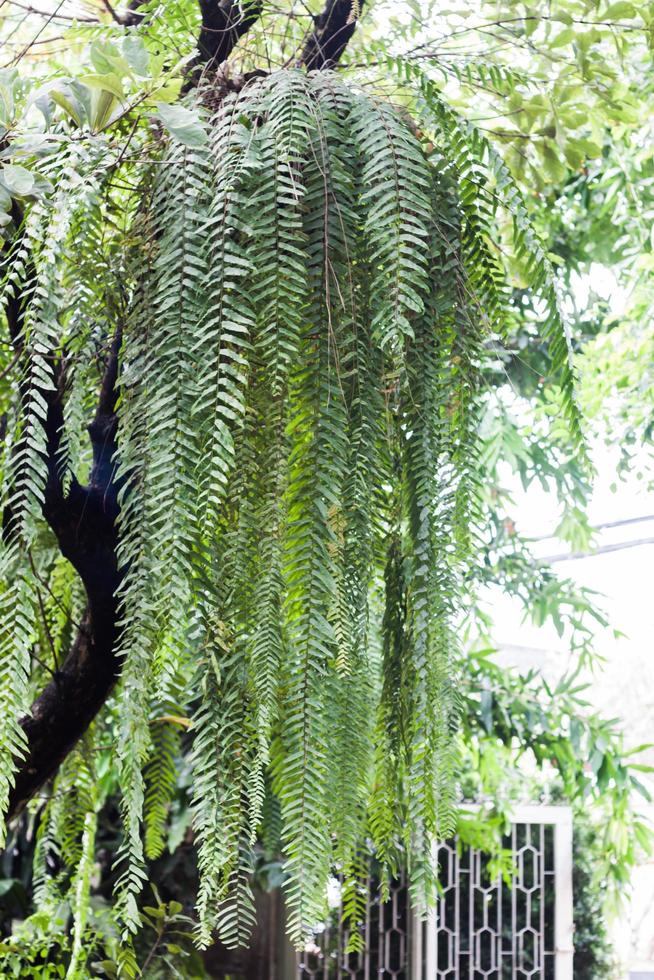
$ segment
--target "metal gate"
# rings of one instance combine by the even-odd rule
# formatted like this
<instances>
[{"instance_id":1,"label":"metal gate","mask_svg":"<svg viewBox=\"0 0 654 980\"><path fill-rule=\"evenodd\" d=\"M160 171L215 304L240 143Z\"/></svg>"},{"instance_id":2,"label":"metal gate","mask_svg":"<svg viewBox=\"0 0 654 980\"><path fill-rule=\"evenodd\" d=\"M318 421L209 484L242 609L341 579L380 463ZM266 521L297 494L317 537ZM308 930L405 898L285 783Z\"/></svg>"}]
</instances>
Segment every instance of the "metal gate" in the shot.
<instances>
[{"instance_id":1,"label":"metal gate","mask_svg":"<svg viewBox=\"0 0 654 980\"><path fill-rule=\"evenodd\" d=\"M367 896L365 918L361 924L364 946L361 952L347 953L349 933L341 924L342 912L340 905L335 909L332 921L316 932L313 943L297 955L296 980L372 980L379 977L388 980L408 980L411 938L414 924L410 911L405 880L403 876L391 882L389 902L381 903L377 886L371 883Z\"/></svg>"},{"instance_id":2,"label":"metal gate","mask_svg":"<svg viewBox=\"0 0 654 980\"><path fill-rule=\"evenodd\" d=\"M340 909L335 910L333 921L315 933L314 941L296 960L296 980L519 980L572 980L572 819L569 807L522 806L514 811L511 832L503 843L513 854L514 874L510 883L488 875L488 859L481 851L451 842L439 844L435 858L439 865L440 897L430 917L421 923L411 913L404 879L394 882L389 903L381 904L371 886L363 924L364 952L346 954L348 935L340 923Z\"/></svg>"}]
</instances>

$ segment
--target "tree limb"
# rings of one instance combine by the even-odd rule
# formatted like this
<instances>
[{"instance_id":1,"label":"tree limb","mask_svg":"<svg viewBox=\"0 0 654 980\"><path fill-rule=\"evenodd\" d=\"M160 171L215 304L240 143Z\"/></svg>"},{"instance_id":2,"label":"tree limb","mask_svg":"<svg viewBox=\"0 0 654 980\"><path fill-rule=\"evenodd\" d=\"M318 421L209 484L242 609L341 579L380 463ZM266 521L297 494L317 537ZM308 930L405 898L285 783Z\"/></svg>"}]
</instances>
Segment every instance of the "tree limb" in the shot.
<instances>
[{"instance_id":1,"label":"tree limb","mask_svg":"<svg viewBox=\"0 0 654 980\"><path fill-rule=\"evenodd\" d=\"M9 817L16 816L39 788L53 775L105 703L117 678L120 664L115 652L117 636L117 591L121 578L116 559L118 505L114 458L116 450L115 386L120 336L117 332L106 369L96 416L89 427L94 459L89 485L82 486L74 480L68 496L47 495L43 510L45 518L57 537L62 554L72 563L85 585L88 602L81 624L68 656L21 722L27 738L28 750L26 758L21 761L10 798Z\"/></svg>"},{"instance_id":2,"label":"tree limb","mask_svg":"<svg viewBox=\"0 0 654 980\"><path fill-rule=\"evenodd\" d=\"M102 0L104 7L116 22L124 26L136 26L142 21L145 15L139 11L140 9L148 0L131 0L126 10L122 11L118 10L111 4L110 0Z\"/></svg>"},{"instance_id":3,"label":"tree limb","mask_svg":"<svg viewBox=\"0 0 654 980\"><path fill-rule=\"evenodd\" d=\"M117 677L120 665L115 652L117 636L117 607L116 592L121 580L116 558L118 502L115 475L117 442L116 387L121 333L118 329L113 340L105 369L97 410L89 429L93 453L93 462L88 486L73 480L68 494L64 496L57 457L63 425L64 361L58 366L56 390L45 393L48 408L46 418L48 476L43 507L43 515L57 538L61 552L76 569L85 587L88 603L78 633L65 660L21 722L27 741L27 754L19 765L10 799L8 818L16 816L35 793L55 772L106 701ZM22 311L20 304L14 304L7 314L11 335L19 342ZM11 534L11 517L5 514L5 528Z\"/></svg>"},{"instance_id":4,"label":"tree limb","mask_svg":"<svg viewBox=\"0 0 654 980\"><path fill-rule=\"evenodd\" d=\"M334 67L340 59L355 30L363 0L328 0L323 10L314 20L314 27L306 36L297 64L311 70L324 70Z\"/></svg>"},{"instance_id":5,"label":"tree limb","mask_svg":"<svg viewBox=\"0 0 654 980\"><path fill-rule=\"evenodd\" d=\"M262 13L262 0L198 0L202 19L202 24L197 43L198 54L190 64L184 89L188 90L199 78L201 71L217 69L228 58L240 38L245 35Z\"/></svg>"}]
</instances>

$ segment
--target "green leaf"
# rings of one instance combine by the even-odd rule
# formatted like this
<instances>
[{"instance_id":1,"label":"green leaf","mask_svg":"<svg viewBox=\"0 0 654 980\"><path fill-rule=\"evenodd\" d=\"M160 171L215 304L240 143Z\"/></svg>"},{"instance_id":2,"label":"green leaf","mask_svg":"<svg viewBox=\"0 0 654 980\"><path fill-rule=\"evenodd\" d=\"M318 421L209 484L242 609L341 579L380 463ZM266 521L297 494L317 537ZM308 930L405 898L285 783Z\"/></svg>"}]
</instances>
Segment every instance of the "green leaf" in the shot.
<instances>
[{"instance_id":1,"label":"green leaf","mask_svg":"<svg viewBox=\"0 0 654 980\"><path fill-rule=\"evenodd\" d=\"M549 48L557 48L572 43L575 39L575 30L572 28L566 28L558 33L549 43Z\"/></svg>"},{"instance_id":2,"label":"green leaf","mask_svg":"<svg viewBox=\"0 0 654 980\"><path fill-rule=\"evenodd\" d=\"M80 81L91 89L109 92L119 100L124 98L124 90L121 79L116 73L110 74L92 74L81 76Z\"/></svg>"},{"instance_id":3,"label":"green leaf","mask_svg":"<svg viewBox=\"0 0 654 980\"><path fill-rule=\"evenodd\" d=\"M68 83L64 81L58 80L44 90L55 104L60 106L75 123L80 127L88 120L88 112L90 108L91 96L90 90L79 83Z\"/></svg>"},{"instance_id":4,"label":"green leaf","mask_svg":"<svg viewBox=\"0 0 654 980\"><path fill-rule=\"evenodd\" d=\"M0 897L4 896L11 892L17 888L24 890L24 886L20 880L15 878L5 878L0 880Z\"/></svg>"},{"instance_id":5,"label":"green leaf","mask_svg":"<svg viewBox=\"0 0 654 980\"><path fill-rule=\"evenodd\" d=\"M192 110L180 105L169 105L159 102L156 106L158 115L165 128L181 143L190 148L203 148L207 142L207 135L201 122L198 110Z\"/></svg>"},{"instance_id":6,"label":"green leaf","mask_svg":"<svg viewBox=\"0 0 654 980\"><path fill-rule=\"evenodd\" d=\"M96 70L100 74L117 74L121 78L130 72L130 65L127 59L121 53L118 47L112 43L96 40L91 44L90 53L92 63Z\"/></svg>"},{"instance_id":7,"label":"green leaf","mask_svg":"<svg viewBox=\"0 0 654 980\"><path fill-rule=\"evenodd\" d=\"M13 118L14 108L13 79L9 78L9 73L5 72L0 72L0 122L6 125L10 124Z\"/></svg>"},{"instance_id":8,"label":"green leaf","mask_svg":"<svg viewBox=\"0 0 654 980\"><path fill-rule=\"evenodd\" d=\"M93 93L90 117L90 123L95 132L99 132L107 126L111 119L114 108L116 105L116 99L113 93L104 88L98 88Z\"/></svg>"},{"instance_id":9,"label":"green leaf","mask_svg":"<svg viewBox=\"0 0 654 980\"><path fill-rule=\"evenodd\" d=\"M23 166L12 164L5 164L2 169L2 177L5 185L10 194L17 197L23 197L28 195L32 192L35 182L33 174Z\"/></svg>"},{"instance_id":10,"label":"green leaf","mask_svg":"<svg viewBox=\"0 0 654 980\"><path fill-rule=\"evenodd\" d=\"M92 964L93 969L98 973L101 969L109 978L114 978L118 977L118 970L116 962L114 960L107 959L103 960L95 961Z\"/></svg>"},{"instance_id":11,"label":"green leaf","mask_svg":"<svg viewBox=\"0 0 654 980\"><path fill-rule=\"evenodd\" d=\"M150 56L143 42L142 38L136 35L129 35L123 40L122 47L123 53L126 60L135 75L142 78L149 76Z\"/></svg>"},{"instance_id":12,"label":"green leaf","mask_svg":"<svg viewBox=\"0 0 654 980\"><path fill-rule=\"evenodd\" d=\"M626 0L618 0L618 2L611 4L604 13L602 19L609 20L631 19L637 16L637 10L635 6Z\"/></svg>"}]
</instances>

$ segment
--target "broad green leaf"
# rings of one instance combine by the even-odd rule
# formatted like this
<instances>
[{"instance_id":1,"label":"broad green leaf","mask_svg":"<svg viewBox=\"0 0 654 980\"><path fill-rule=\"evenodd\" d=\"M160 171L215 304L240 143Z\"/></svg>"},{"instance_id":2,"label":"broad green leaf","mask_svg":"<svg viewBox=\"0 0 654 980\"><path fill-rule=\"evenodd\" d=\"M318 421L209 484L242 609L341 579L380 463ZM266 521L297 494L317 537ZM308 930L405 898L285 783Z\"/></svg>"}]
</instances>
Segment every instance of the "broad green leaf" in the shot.
<instances>
[{"instance_id":1,"label":"broad green leaf","mask_svg":"<svg viewBox=\"0 0 654 980\"><path fill-rule=\"evenodd\" d=\"M618 0L618 2L611 4L604 13L602 19L611 20L630 19L636 17L638 11L634 4L625 0Z\"/></svg>"},{"instance_id":2,"label":"broad green leaf","mask_svg":"<svg viewBox=\"0 0 654 980\"><path fill-rule=\"evenodd\" d=\"M12 164L5 164L2 168L2 177L5 185L10 194L14 196L22 197L30 194L34 187L35 180L33 174L23 166Z\"/></svg>"},{"instance_id":3,"label":"broad green leaf","mask_svg":"<svg viewBox=\"0 0 654 980\"><path fill-rule=\"evenodd\" d=\"M127 59L121 53L119 48L112 43L97 40L92 43L90 50L91 60L96 70L99 74L116 74L121 78L130 73L130 65Z\"/></svg>"},{"instance_id":4,"label":"broad green leaf","mask_svg":"<svg viewBox=\"0 0 654 980\"><path fill-rule=\"evenodd\" d=\"M550 48L557 48L572 43L575 39L575 30L572 28L566 28L559 32L549 43Z\"/></svg>"},{"instance_id":5,"label":"broad green leaf","mask_svg":"<svg viewBox=\"0 0 654 980\"><path fill-rule=\"evenodd\" d=\"M14 108L13 87L6 81L0 77L0 122L6 125L12 121Z\"/></svg>"},{"instance_id":6,"label":"broad green leaf","mask_svg":"<svg viewBox=\"0 0 654 980\"><path fill-rule=\"evenodd\" d=\"M82 98L81 86L68 83L62 80L58 80L47 87L47 93L54 103L62 108L71 119L81 128L88 119L88 111L90 107L90 90L86 90L89 96L88 101Z\"/></svg>"},{"instance_id":7,"label":"broad green leaf","mask_svg":"<svg viewBox=\"0 0 654 980\"><path fill-rule=\"evenodd\" d=\"M142 38L137 35L128 35L123 41L122 48L125 59L136 76L143 78L149 75L150 56L143 42Z\"/></svg>"},{"instance_id":8,"label":"broad green leaf","mask_svg":"<svg viewBox=\"0 0 654 980\"><path fill-rule=\"evenodd\" d=\"M158 102L157 107L158 116L165 127L180 143L192 148L200 148L206 145L207 139L205 130L201 123L198 111L194 111L179 105L168 105L164 103Z\"/></svg>"},{"instance_id":9,"label":"broad green leaf","mask_svg":"<svg viewBox=\"0 0 654 980\"><path fill-rule=\"evenodd\" d=\"M93 92L92 108L90 119L91 125L94 131L98 132L105 128L111 119L114 108L116 105L116 97L109 91L104 88L100 88Z\"/></svg>"},{"instance_id":10,"label":"broad green leaf","mask_svg":"<svg viewBox=\"0 0 654 980\"><path fill-rule=\"evenodd\" d=\"M96 75L85 75L80 77L80 82L88 86L94 90L98 89L111 94L118 100L122 100L125 94L121 79L117 74L98 74Z\"/></svg>"}]
</instances>

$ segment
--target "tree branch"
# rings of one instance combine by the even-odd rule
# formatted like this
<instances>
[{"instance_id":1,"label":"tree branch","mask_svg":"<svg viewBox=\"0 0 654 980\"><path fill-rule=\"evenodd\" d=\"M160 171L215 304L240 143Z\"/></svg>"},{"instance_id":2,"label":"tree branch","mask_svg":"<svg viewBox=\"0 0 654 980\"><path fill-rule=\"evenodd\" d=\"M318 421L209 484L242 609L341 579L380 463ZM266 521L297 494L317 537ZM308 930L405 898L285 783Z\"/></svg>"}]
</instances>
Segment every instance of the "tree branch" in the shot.
<instances>
[{"instance_id":1,"label":"tree branch","mask_svg":"<svg viewBox=\"0 0 654 980\"><path fill-rule=\"evenodd\" d=\"M311 70L322 70L334 67L340 59L355 30L363 0L328 0L323 10L314 20L314 27L306 36L297 64Z\"/></svg>"},{"instance_id":2,"label":"tree branch","mask_svg":"<svg viewBox=\"0 0 654 980\"><path fill-rule=\"evenodd\" d=\"M189 66L185 90L197 83L201 71L217 69L229 56L239 40L261 16L263 0L198 0L202 19L202 24L197 44L198 54Z\"/></svg>"},{"instance_id":3,"label":"tree branch","mask_svg":"<svg viewBox=\"0 0 654 980\"><path fill-rule=\"evenodd\" d=\"M43 510L44 516L57 538L61 552L77 570L86 589L88 604L69 654L21 722L27 738L28 752L19 766L7 816L15 817L35 793L53 775L105 703L117 678L120 664L115 652L117 636L117 590L121 580L116 557L118 502L115 475L117 442L116 389L121 333L120 328L114 337L105 369L96 413L89 430L93 452L93 463L89 482L86 487L73 480L68 494L64 498L56 464L56 454L63 422L62 391L54 393L49 401L46 421L49 475Z\"/></svg>"},{"instance_id":4,"label":"tree branch","mask_svg":"<svg viewBox=\"0 0 654 980\"><path fill-rule=\"evenodd\" d=\"M142 21L145 15L139 11L140 9L148 0L131 0L125 12L115 9L109 0L102 0L104 7L116 22L124 26L136 26Z\"/></svg>"}]
</instances>

